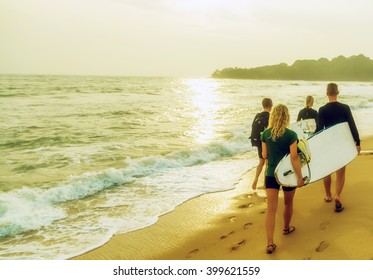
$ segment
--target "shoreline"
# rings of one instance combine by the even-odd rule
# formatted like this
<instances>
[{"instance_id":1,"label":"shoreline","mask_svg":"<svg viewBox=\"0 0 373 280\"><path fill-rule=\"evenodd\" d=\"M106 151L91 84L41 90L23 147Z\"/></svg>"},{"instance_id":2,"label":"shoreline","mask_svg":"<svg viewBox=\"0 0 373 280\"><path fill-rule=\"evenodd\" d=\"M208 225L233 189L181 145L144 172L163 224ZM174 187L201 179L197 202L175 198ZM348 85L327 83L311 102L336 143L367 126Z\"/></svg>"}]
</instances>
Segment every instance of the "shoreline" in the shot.
<instances>
[{"instance_id":1,"label":"shoreline","mask_svg":"<svg viewBox=\"0 0 373 280\"><path fill-rule=\"evenodd\" d=\"M282 236L282 222L283 200L282 191L279 196L279 205L276 221L275 238L278 248L275 254L269 255L265 254L266 240L264 222L266 207L264 189L253 192L250 188L255 168L245 173L232 190L204 194L191 199L176 207L173 211L160 216L157 222L151 226L127 233L114 235L109 242L84 254L69 259L74 260L243 260L248 259L257 260L371 260L373 256L369 245L373 240L373 207L369 199L373 193L371 186L373 181L369 176L373 158L373 136L362 138L362 149L367 152L356 157L347 167L345 187L342 194L342 201L346 209L341 213L334 213L334 203L326 203L323 198L324 194L322 181L318 181L298 190L294 200L294 211L292 223L297 229L291 236ZM261 175L259 186L263 183Z\"/></svg>"}]
</instances>

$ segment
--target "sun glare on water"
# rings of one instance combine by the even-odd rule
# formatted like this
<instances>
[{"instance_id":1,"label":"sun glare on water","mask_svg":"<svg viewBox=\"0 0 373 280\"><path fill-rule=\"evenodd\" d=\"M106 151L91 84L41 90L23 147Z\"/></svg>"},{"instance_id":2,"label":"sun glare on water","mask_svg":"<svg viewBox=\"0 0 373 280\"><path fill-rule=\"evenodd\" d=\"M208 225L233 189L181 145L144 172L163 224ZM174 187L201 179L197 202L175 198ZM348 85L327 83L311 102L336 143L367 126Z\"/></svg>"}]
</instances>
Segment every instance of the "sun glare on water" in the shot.
<instances>
[{"instance_id":1,"label":"sun glare on water","mask_svg":"<svg viewBox=\"0 0 373 280\"><path fill-rule=\"evenodd\" d=\"M191 118L195 121L192 131L187 132L188 135L192 136L197 143L202 144L206 144L213 140L217 135L216 131L218 122L218 111L222 108L218 103L219 98L217 94L217 90L220 84L215 81L206 79L197 79L195 80L187 80L184 82L189 88L191 95L191 101L193 108L193 112L191 112Z\"/></svg>"}]
</instances>

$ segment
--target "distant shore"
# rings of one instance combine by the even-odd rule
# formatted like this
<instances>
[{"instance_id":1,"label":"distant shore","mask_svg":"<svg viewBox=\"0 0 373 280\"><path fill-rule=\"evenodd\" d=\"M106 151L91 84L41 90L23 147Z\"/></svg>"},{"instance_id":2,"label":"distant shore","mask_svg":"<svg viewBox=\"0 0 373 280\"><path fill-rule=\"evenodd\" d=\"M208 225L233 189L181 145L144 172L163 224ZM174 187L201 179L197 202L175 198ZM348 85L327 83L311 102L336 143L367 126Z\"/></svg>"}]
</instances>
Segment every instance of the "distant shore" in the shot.
<instances>
[{"instance_id":1,"label":"distant shore","mask_svg":"<svg viewBox=\"0 0 373 280\"><path fill-rule=\"evenodd\" d=\"M359 55L354 55L347 58L341 55L330 60L323 58L316 60L297 60L290 66L285 63L274 65L263 66L254 68L244 68L230 67L215 71L211 76L213 78L249 79L268 80L293 80L316 81L350 81L369 82L373 81L373 62L370 58L361 54Z\"/></svg>"},{"instance_id":2,"label":"distant shore","mask_svg":"<svg viewBox=\"0 0 373 280\"><path fill-rule=\"evenodd\" d=\"M190 200L179 206L172 212L161 217L157 223L149 227L125 234L117 234L106 244L85 254L72 258L83 260L195 260L227 260L231 259L282 260L372 260L373 256L370 245L373 241L373 204L371 203L373 179L370 175L373 157L373 137L363 138L362 145L363 152L348 165L345 186L342 197L346 209L340 213L334 213L334 203L326 203L323 198L324 194L322 180L297 190L295 201L295 209L292 223L297 230L289 236L282 236L282 213L283 207L282 194L280 200L275 235L275 240L278 247L274 255L265 254L266 238L264 224L266 208L264 190L260 189L255 192L250 191L254 170L247 172L233 190L202 195Z\"/></svg>"}]
</instances>

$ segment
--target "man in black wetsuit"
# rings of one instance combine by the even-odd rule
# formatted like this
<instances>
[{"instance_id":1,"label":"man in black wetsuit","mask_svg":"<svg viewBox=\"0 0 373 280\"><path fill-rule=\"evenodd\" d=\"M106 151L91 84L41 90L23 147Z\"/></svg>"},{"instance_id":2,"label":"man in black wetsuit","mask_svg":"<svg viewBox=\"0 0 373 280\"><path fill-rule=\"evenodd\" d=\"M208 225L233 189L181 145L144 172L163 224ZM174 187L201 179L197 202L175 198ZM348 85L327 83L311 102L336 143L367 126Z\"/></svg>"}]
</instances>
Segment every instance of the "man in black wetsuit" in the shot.
<instances>
[{"instance_id":1,"label":"man in black wetsuit","mask_svg":"<svg viewBox=\"0 0 373 280\"><path fill-rule=\"evenodd\" d=\"M360 140L358 131L349 106L345 104L338 102L337 99L338 93L339 95L338 85L334 83L327 84L327 94L329 101L327 104L319 108L318 116L318 120L317 131L321 130L339 123L348 122L350 128L357 148L358 153L360 153ZM336 187L334 199L335 201L335 212L342 212L344 208L341 202L341 193L344 185L345 179L345 175L346 165L340 169L336 171ZM326 195L324 199L327 203L332 201L331 188L331 175L329 175L323 179L324 183L325 191Z\"/></svg>"}]
</instances>

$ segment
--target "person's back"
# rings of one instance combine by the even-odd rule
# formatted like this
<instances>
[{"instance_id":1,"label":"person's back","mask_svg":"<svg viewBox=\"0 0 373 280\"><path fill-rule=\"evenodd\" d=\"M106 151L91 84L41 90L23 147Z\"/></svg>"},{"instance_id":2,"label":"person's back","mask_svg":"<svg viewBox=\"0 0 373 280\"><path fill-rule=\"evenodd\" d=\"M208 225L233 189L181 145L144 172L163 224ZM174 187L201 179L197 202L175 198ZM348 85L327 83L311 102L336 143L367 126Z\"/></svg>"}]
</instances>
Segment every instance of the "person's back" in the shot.
<instances>
[{"instance_id":1,"label":"person's back","mask_svg":"<svg viewBox=\"0 0 373 280\"><path fill-rule=\"evenodd\" d=\"M280 137L274 142L271 137L271 133L272 129L268 128L263 132L262 139L266 142L267 148L269 152L268 159L268 166L267 175L274 176L274 172L276 167L281 160L285 155L291 153L289 148L290 144L297 140L297 134L293 131L287 128L285 130L284 134Z\"/></svg>"},{"instance_id":2,"label":"person's back","mask_svg":"<svg viewBox=\"0 0 373 280\"><path fill-rule=\"evenodd\" d=\"M354 121L352 115L350 108L348 105L336 101L334 102L330 102L319 108L319 118L317 131L321 130L328 127L344 122L348 122L355 141L359 147L360 140L358 132Z\"/></svg>"},{"instance_id":3,"label":"person's back","mask_svg":"<svg viewBox=\"0 0 373 280\"><path fill-rule=\"evenodd\" d=\"M304 108L299 112L298 116L297 121L309 119L317 119L317 111L311 108Z\"/></svg>"},{"instance_id":4,"label":"person's back","mask_svg":"<svg viewBox=\"0 0 373 280\"><path fill-rule=\"evenodd\" d=\"M306 101L306 107L301 110L300 111L297 118L297 121L308 119L315 119L317 122L317 118L318 114L316 110L312 109L312 107L314 102L314 98L311 96L307 96Z\"/></svg>"},{"instance_id":5,"label":"person's back","mask_svg":"<svg viewBox=\"0 0 373 280\"><path fill-rule=\"evenodd\" d=\"M252 125L252 129L250 139L251 139L251 143L253 147L258 147L261 145L260 136L261 138L261 133L268 127L269 115L270 115L269 111L265 111L258 113L254 118Z\"/></svg>"},{"instance_id":6,"label":"person's back","mask_svg":"<svg viewBox=\"0 0 373 280\"><path fill-rule=\"evenodd\" d=\"M338 96L339 94L338 85L334 83L327 84L327 92L326 92L329 102L323 106L319 108L318 117L317 128L316 132L342 122L348 122L349 126L355 142L358 153L360 153L360 140L358 131L355 123L349 106L341 103L337 101ZM335 199L335 212L339 212L343 211L344 207L341 201L341 196L345 181L345 174L346 166L345 166L336 171L336 179L334 201ZM327 202L331 202L333 200L331 190L332 179L330 174L323 179L325 191L325 195L324 200Z\"/></svg>"},{"instance_id":7,"label":"person's back","mask_svg":"<svg viewBox=\"0 0 373 280\"><path fill-rule=\"evenodd\" d=\"M250 139L251 137L251 142L253 147L257 147L259 162L256 168L256 172L255 177L252 184L252 189L256 191L258 179L261 173L265 163L265 161L262 156L262 144L260 140L261 134L268 125L269 118L270 114L273 104L271 98L263 98L262 103L263 111L257 114L256 115L252 123L252 129Z\"/></svg>"}]
</instances>

